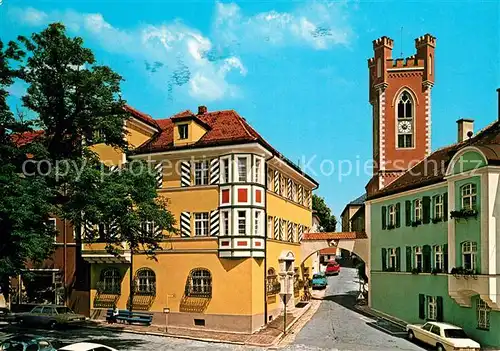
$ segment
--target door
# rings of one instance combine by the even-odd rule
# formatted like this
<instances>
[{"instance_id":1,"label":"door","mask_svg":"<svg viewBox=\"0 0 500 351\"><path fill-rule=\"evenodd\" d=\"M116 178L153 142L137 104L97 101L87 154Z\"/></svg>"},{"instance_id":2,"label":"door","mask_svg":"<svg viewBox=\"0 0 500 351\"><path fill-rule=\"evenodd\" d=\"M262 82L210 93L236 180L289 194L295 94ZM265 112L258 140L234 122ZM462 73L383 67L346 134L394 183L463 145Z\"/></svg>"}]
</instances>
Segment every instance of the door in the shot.
<instances>
[{"instance_id":1,"label":"door","mask_svg":"<svg viewBox=\"0 0 500 351\"><path fill-rule=\"evenodd\" d=\"M40 324L47 325L52 321L55 316L55 312L53 307L43 307L42 314L40 315L39 322Z\"/></svg>"},{"instance_id":2,"label":"door","mask_svg":"<svg viewBox=\"0 0 500 351\"><path fill-rule=\"evenodd\" d=\"M420 335L418 337L420 340L428 344L432 344L431 329L433 326L433 325L429 323L427 323L422 326L422 328L418 331L420 331Z\"/></svg>"},{"instance_id":3,"label":"door","mask_svg":"<svg viewBox=\"0 0 500 351\"><path fill-rule=\"evenodd\" d=\"M27 314L24 318L26 323L33 324L31 323L36 323L37 319L41 316L42 312L42 306L38 306L34 308L33 307L32 311Z\"/></svg>"},{"instance_id":4,"label":"door","mask_svg":"<svg viewBox=\"0 0 500 351\"><path fill-rule=\"evenodd\" d=\"M440 327L434 325L431 330L432 335L432 339L430 343L431 345L436 346L439 341L440 341L441 333Z\"/></svg>"}]
</instances>

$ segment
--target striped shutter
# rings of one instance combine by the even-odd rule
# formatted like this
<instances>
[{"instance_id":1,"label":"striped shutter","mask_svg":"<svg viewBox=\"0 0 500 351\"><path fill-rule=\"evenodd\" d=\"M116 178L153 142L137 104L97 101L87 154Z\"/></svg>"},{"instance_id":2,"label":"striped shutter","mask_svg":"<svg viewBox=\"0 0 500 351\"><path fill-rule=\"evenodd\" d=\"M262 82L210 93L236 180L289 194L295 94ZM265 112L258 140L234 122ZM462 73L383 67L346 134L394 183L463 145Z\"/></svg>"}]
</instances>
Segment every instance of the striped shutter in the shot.
<instances>
[{"instance_id":1,"label":"striped shutter","mask_svg":"<svg viewBox=\"0 0 500 351\"><path fill-rule=\"evenodd\" d=\"M297 236L298 225L294 223L293 226L293 242L298 242L298 234Z\"/></svg>"},{"instance_id":2,"label":"striped shutter","mask_svg":"<svg viewBox=\"0 0 500 351\"><path fill-rule=\"evenodd\" d=\"M110 166L110 169L109 167L111 173L113 173L117 171L118 171L119 167L118 165L112 165L114 166Z\"/></svg>"},{"instance_id":3,"label":"striped shutter","mask_svg":"<svg viewBox=\"0 0 500 351\"><path fill-rule=\"evenodd\" d=\"M311 191L308 191L308 199L307 204L308 202L308 208L311 208L312 206L312 200Z\"/></svg>"},{"instance_id":4,"label":"striped shutter","mask_svg":"<svg viewBox=\"0 0 500 351\"><path fill-rule=\"evenodd\" d=\"M182 161L181 164L181 187L191 186L191 165L190 161Z\"/></svg>"},{"instance_id":5,"label":"striped shutter","mask_svg":"<svg viewBox=\"0 0 500 351\"><path fill-rule=\"evenodd\" d=\"M219 159L217 158L215 158L210 161L210 185L219 184L220 174L220 166Z\"/></svg>"},{"instance_id":6,"label":"striped shutter","mask_svg":"<svg viewBox=\"0 0 500 351\"><path fill-rule=\"evenodd\" d=\"M301 242L303 238L303 225L299 224L298 227L298 238L299 242Z\"/></svg>"},{"instance_id":7,"label":"striped shutter","mask_svg":"<svg viewBox=\"0 0 500 351\"><path fill-rule=\"evenodd\" d=\"M288 233L288 238L287 238L289 242L293 242L293 223L290 221L288 221L288 229L287 227Z\"/></svg>"},{"instance_id":8,"label":"striped shutter","mask_svg":"<svg viewBox=\"0 0 500 351\"><path fill-rule=\"evenodd\" d=\"M278 217L274 217L274 239L279 240L279 235L280 219Z\"/></svg>"},{"instance_id":9,"label":"striped shutter","mask_svg":"<svg viewBox=\"0 0 500 351\"><path fill-rule=\"evenodd\" d=\"M109 226L109 230L110 234L114 237L116 234L117 236L118 225L117 220L113 220L110 224Z\"/></svg>"},{"instance_id":10,"label":"striped shutter","mask_svg":"<svg viewBox=\"0 0 500 351\"><path fill-rule=\"evenodd\" d=\"M163 165L161 161L160 163L156 164L154 168L154 172L156 183L156 187L158 188L162 188L163 186Z\"/></svg>"},{"instance_id":11,"label":"striped shutter","mask_svg":"<svg viewBox=\"0 0 500 351\"><path fill-rule=\"evenodd\" d=\"M219 220L219 211L218 209L216 210L211 211L210 218L210 236L218 236L219 234L219 225L220 227Z\"/></svg>"},{"instance_id":12,"label":"striped shutter","mask_svg":"<svg viewBox=\"0 0 500 351\"><path fill-rule=\"evenodd\" d=\"M90 222L86 221L83 229L84 233L83 233L82 237L90 237L94 230L94 227Z\"/></svg>"},{"instance_id":13,"label":"striped shutter","mask_svg":"<svg viewBox=\"0 0 500 351\"><path fill-rule=\"evenodd\" d=\"M279 193L280 189L280 177L279 172L275 170L274 173L274 191L275 193Z\"/></svg>"},{"instance_id":14,"label":"striped shutter","mask_svg":"<svg viewBox=\"0 0 500 351\"><path fill-rule=\"evenodd\" d=\"M288 178L287 187L288 188L287 191L287 195L288 199L292 199L292 182L291 178Z\"/></svg>"},{"instance_id":15,"label":"striped shutter","mask_svg":"<svg viewBox=\"0 0 500 351\"><path fill-rule=\"evenodd\" d=\"M280 225L279 240L283 241L285 237L285 221L284 219L280 219Z\"/></svg>"},{"instance_id":16,"label":"striped shutter","mask_svg":"<svg viewBox=\"0 0 500 351\"><path fill-rule=\"evenodd\" d=\"M154 235L156 236L161 235L163 231L161 227L158 225L154 224Z\"/></svg>"},{"instance_id":17,"label":"striped shutter","mask_svg":"<svg viewBox=\"0 0 500 351\"><path fill-rule=\"evenodd\" d=\"M303 204L303 190L302 185L299 185L298 188L298 203Z\"/></svg>"},{"instance_id":18,"label":"striped shutter","mask_svg":"<svg viewBox=\"0 0 500 351\"><path fill-rule=\"evenodd\" d=\"M190 212L183 212L182 211L180 220L181 234L182 237L190 237L191 235L191 217Z\"/></svg>"}]
</instances>

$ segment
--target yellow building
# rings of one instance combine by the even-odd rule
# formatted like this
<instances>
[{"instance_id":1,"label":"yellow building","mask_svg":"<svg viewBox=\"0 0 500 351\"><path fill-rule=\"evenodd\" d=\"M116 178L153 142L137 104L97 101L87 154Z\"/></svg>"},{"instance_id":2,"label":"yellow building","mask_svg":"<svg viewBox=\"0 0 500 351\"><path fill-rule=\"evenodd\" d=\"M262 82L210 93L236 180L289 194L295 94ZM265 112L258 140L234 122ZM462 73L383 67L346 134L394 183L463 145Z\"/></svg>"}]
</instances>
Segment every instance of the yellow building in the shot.
<instances>
[{"instance_id":1,"label":"yellow building","mask_svg":"<svg viewBox=\"0 0 500 351\"><path fill-rule=\"evenodd\" d=\"M312 191L318 184L268 144L245 120L232 110L209 112L201 105L196 113L185 111L163 120L156 120L131 108L132 117L126 124L128 140L135 148L128 158L102 144L95 148L105 163L116 165L137 160L146 160L157 175L159 194L167 200L170 210L177 220L178 233L164 233L165 238L154 260L140 254L131 255L126 246L119 257L106 254L103 243L85 244L82 255L91 265L91 315L95 318L101 317L115 303L120 310L126 308L131 285L135 286L133 294L133 309L154 313L153 324L165 324L164 308L170 308L169 326L250 333L255 331L282 312L282 304L279 293L290 293L289 307L299 302L302 292L302 283L311 270L310 258L304 262L300 252L300 243L303 233L308 231L312 224Z\"/></svg>"}]
</instances>

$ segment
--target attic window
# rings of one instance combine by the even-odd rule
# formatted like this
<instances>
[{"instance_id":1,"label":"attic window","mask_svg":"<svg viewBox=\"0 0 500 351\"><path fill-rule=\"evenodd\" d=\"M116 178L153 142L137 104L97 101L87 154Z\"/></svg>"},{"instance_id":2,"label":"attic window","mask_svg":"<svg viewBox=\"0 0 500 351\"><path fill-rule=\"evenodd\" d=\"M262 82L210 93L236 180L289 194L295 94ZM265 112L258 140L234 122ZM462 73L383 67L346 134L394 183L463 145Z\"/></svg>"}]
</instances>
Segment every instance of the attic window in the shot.
<instances>
[{"instance_id":1,"label":"attic window","mask_svg":"<svg viewBox=\"0 0 500 351\"><path fill-rule=\"evenodd\" d=\"M188 137L188 125L186 124L182 124L184 125L179 125L178 128L179 135L179 139L187 139Z\"/></svg>"}]
</instances>

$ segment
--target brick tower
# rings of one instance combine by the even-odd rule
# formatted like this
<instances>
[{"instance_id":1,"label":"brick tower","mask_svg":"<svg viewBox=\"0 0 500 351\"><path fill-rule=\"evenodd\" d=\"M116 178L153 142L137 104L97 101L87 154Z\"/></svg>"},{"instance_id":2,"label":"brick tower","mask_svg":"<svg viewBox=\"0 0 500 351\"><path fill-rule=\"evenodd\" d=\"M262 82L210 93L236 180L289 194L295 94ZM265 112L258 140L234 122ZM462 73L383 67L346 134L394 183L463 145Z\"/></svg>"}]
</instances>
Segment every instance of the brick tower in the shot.
<instances>
[{"instance_id":1,"label":"brick tower","mask_svg":"<svg viewBox=\"0 0 500 351\"><path fill-rule=\"evenodd\" d=\"M434 54L436 38L429 34L415 39L416 54L406 58L392 59L393 40L385 36L373 41L374 56L368 60L369 76L369 101L372 105L373 121L373 156L374 164L373 175L366 187L368 195L372 194L388 185L396 179L406 170L410 168L431 153L431 89L434 83Z\"/></svg>"}]
</instances>

